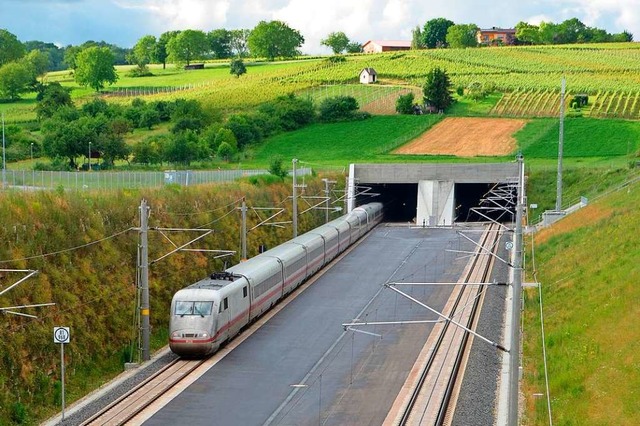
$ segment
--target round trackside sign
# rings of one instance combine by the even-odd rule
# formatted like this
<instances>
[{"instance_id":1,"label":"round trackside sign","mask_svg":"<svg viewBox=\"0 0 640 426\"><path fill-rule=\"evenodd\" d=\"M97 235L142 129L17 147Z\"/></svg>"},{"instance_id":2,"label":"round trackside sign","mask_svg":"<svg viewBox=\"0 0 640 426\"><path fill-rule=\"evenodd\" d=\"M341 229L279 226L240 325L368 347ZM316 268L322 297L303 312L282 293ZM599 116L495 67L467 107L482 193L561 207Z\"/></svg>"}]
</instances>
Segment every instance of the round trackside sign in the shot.
<instances>
[{"instance_id":1,"label":"round trackside sign","mask_svg":"<svg viewBox=\"0 0 640 426\"><path fill-rule=\"evenodd\" d=\"M69 327L54 327L54 343L61 344L66 344L70 343L70 331Z\"/></svg>"}]
</instances>

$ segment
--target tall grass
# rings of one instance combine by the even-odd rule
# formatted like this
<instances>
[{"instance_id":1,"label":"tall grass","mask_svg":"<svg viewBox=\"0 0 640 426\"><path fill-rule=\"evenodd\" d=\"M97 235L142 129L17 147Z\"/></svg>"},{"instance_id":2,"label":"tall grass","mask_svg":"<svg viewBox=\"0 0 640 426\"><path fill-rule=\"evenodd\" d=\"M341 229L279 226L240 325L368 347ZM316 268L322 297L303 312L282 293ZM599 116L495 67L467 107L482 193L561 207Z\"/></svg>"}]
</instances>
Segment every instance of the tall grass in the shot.
<instances>
[{"instance_id":1,"label":"tall grass","mask_svg":"<svg viewBox=\"0 0 640 426\"><path fill-rule=\"evenodd\" d=\"M640 261L640 246L637 239L640 234L640 215L636 212L640 201L640 184L636 184L613 194L559 222L551 230L532 236L535 243L535 269L544 294L545 322L549 367L551 402L555 425L640 425L640 412L638 405L640 382L640 328L634 326L640 314ZM545 398L535 398L533 393L545 393L541 353L537 290L531 290L525 294L524 383L523 387L527 409L525 425L548 425Z\"/></svg>"}]
</instances>

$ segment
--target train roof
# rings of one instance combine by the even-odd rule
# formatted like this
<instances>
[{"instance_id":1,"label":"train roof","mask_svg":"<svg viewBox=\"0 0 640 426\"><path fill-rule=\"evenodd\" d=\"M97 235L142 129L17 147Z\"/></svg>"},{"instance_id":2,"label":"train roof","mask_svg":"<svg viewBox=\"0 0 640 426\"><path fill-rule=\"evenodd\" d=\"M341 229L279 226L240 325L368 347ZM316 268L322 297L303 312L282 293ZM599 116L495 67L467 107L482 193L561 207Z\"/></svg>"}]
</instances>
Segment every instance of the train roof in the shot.
<instances>
[{"instance_id":1,"label":"train roof","mask_svg":"<svg viewBox=\"0 0 640 426\"><path fill-rule=\"evenodd\" d=\"M195 289L216 290L228 285L237 280L241 278L241 276L226 272L218 273L213 273L209 276L187 287L189 289Z\"/></svg>"}]
</instances>

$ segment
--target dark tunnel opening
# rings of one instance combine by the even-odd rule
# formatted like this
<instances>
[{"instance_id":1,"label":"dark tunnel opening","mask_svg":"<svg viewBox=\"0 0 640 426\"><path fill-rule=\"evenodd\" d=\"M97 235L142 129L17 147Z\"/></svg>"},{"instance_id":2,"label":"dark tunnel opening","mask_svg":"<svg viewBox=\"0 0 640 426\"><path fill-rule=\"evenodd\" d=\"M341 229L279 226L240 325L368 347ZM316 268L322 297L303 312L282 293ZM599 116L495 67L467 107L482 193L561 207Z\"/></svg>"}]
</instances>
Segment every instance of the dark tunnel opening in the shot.
<instances>
[{"instance_id":1,"label":"dark tunnel opening","mask_svg":"<svg viewBox=\"0 0 640 426\"><path fill-rule=\"evenodd\" d=\"M491 198L496 185L492 183L456 183L454 190L454 209L453 216L455 222L486 222L490 219L500 222L510 222L514 220L515 211L513 207L508 211L503 210L494 202L486 201L487 197ZM367 184L360 187L360 192L357 197L356 206L370 202L382 202L385 206L385 222L414 222L417 215L418 183L414 184ZM497 200L498 204L507 205L503 200ZM367 190L363 188L371 187Z\"/></svg>"},{"instance_id":2,"label":"dark tunnel opening","mask_svg":"<svg viewBox=\"0 0 640 426\"><path fill-rule=\"evenodd\" d=\"M365 193L359 195L356 204L358 205L370 202L382 202L385 207L384 220L388 222L411 222L415 220L417 209L417 201L418 184L377 184L369 185L371 188L370 193L380 194L373 197Z\"/></svg>"},{"instance_id":3,"label":"dark tunnel opening","mask_svg":"<svg viewBox=\"0 0 640 426\"><path fill-rule=\"evenodd\" d=\"M500 222L510 222L514 220L515 209L511 207L508 212L504 209L500 208L498 204L507 205L504 200L488 201L487 198L493 198L492 190L496 185L492 183L457 183L454 192L455 205L454 222L485 222L491 219Z\"/></svg>"}]
</instances>

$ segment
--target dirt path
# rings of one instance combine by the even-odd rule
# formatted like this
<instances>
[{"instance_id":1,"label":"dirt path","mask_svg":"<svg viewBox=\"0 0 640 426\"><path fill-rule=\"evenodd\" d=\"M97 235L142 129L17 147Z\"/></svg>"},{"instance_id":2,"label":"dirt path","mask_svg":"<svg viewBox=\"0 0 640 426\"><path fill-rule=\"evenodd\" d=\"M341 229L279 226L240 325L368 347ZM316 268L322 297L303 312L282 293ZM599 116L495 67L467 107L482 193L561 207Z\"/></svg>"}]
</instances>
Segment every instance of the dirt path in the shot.
<instances>
[{"instance_id":1,"label":"dirt path","mask_svg":"<svg viewBox=\"0 0 640 426\"><path fill-rule=\"evenodd\" d=\"M524 127L528 120L517 119L452 117L443 120L431 129L412 141L394 151L395 154L418 154L441 155L453 155L463 157L508 155L514 152L516 148L516 141L513 134Z\"/></svg>"}]
</instances>

